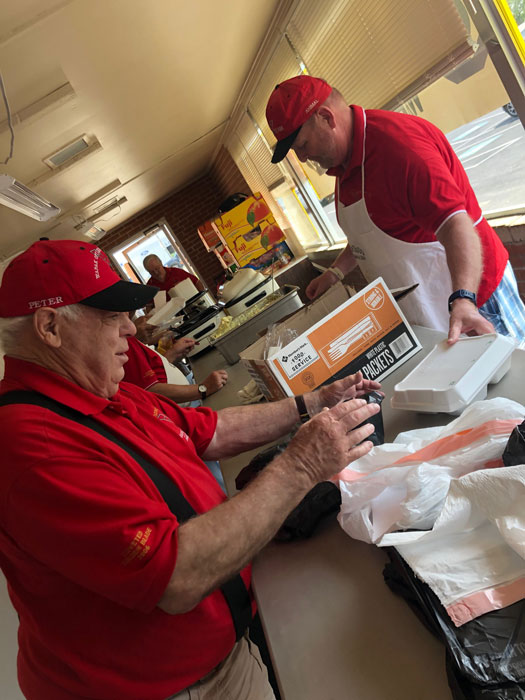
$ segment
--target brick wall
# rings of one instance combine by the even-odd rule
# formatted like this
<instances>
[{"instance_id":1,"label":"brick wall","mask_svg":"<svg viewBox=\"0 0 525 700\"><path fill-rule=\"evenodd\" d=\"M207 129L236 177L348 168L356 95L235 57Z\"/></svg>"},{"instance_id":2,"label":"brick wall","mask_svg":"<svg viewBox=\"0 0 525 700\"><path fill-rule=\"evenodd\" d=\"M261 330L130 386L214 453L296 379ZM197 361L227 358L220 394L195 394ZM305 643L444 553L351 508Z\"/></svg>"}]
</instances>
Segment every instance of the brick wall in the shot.
<instances>
[{"instance_id":1,"label":"brick wall","mask_svg":"<svg viewBox=\"0 0 525 700\"><path fill-rule=\"evenodd\" d=\"M248 194L252 193L243 176L237 167L226 148L222 146L211 168L210 174L216 183L218 187L224 194L224 198L237 192L242 192Z\"/></svg>"},{"instance_id":2,"label":"brick wall","mask_svg":"<svg viewBox=\"0 0 525 700\"><path fill-rule=\"evenodd\" d=\"M164 217L208 287L213 291L215 287L214 278L222 273L223 269L214 254L206 251L197 233L197 227L214 216L220 203L227 197L237 191L250 192L247 184L226 149L222 148L209 173L180 190L157 202L107 233L97 244L106 251L125 242L144 229L156 223Z\"/></svg>"}]
</instances>

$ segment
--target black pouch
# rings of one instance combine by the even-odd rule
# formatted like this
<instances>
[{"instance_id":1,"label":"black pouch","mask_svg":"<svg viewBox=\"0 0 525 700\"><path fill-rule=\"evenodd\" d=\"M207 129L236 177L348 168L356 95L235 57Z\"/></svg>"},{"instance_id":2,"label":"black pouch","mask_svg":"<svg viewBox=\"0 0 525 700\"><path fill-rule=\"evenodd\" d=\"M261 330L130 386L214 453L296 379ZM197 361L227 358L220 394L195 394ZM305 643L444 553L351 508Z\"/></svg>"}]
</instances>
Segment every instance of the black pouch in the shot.
<instances>
[{"instance_id":1,"label":"black pouch","mask_svg":"<svg viewBox=\"0 0 525 700\"><path fill-rule=\"evenodd\" d=\"M339 510L341 503L340 489L333 482L325 481L317 484L290 513L277 533L274 539L278 541L289 541L308 538L312 535L320 520L325 516ZM270 462L285 450L293 435L293 432L284 442L266 449L255 456L238 474L235 481L236 487L240 490L250 481ZM375 445L383 444L384 439L383 424L381 411L365 421L374 424L375 432L367 438ZM369 402L381 403L383 396L376 392L371 392L364 397Z\"/></svg>"},{"instance_id":2,"label":"black pouch","mask_svg":"<svg viewBox=\"0 0 525 700\"><path fill-rule=\"evenodd\" d=\"M503 462L505 466L512 466L525 464L525 419L522 423L514 428L510 436L503 454Z\"/></svg>"}]
</instances>

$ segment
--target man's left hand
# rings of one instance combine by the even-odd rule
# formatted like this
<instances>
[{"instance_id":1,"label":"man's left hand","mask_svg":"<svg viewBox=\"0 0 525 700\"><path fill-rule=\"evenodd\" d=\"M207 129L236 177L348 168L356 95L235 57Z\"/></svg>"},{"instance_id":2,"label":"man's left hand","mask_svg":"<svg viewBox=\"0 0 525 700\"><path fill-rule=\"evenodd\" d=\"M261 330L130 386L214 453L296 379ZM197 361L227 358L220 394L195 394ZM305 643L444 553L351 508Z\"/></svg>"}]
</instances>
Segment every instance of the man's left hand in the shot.
<instances>
[{"instance_id":1,"label":"man's left hand","mask_svg":"<svg viewBox=\"0 0 525 700\"><path fill-rule=\"evenodd\" d=\"M462 333L470 335L481 335L495 332L494 326L480 314L477 308L468 299L457 299L452 304L449 327L448 344L453 345L459 338Z\"/></svg>"},{"instance_id":2,"label":"man's left hand","mask_svg":"<svg viewBox=\"0 0 525 700\"><path fill-rule=\"evenodd\" d=\"M364 379L361 371L323 387L317 391L309 393L304 396L306 405L310 416L317 414L325 407L331 408L341 402L349 399L361 397L371 391L376 391L381 389L381 384L375 380Z\"/></svg>"}]
</instances>

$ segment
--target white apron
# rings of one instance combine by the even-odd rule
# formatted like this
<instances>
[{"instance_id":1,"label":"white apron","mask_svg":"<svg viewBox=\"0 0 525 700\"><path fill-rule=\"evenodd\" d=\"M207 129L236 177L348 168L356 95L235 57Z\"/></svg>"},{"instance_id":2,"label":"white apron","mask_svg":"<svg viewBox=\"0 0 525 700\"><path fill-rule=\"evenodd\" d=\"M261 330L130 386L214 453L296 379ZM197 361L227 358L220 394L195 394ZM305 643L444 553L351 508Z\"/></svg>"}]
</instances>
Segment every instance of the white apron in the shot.
<instances>
[{"instance_id":1,"label":"white apron","mask_svg":"<svg viewBox=\"0 0 525 700\"><path fill-rule=\"evenodd\" d=\"M367 210L364 196L365 186L365 176L364 171L366 136L366 114L363 109L364 124L363 141L363 153L361 167L362 182L361 199L346 207L340 203L338 181L336 187L336 204L339 223L346 235L353 253L365 278L369 283L381 275L389 288L393 289L418 283L419 287L398 303L410 323L447 332L449 327L448 298L452 292L452 283L446 260L445 248L438 241L423 243L410 243L393 238L376 226L372 221Z\"/></svg>"}]
</instances>

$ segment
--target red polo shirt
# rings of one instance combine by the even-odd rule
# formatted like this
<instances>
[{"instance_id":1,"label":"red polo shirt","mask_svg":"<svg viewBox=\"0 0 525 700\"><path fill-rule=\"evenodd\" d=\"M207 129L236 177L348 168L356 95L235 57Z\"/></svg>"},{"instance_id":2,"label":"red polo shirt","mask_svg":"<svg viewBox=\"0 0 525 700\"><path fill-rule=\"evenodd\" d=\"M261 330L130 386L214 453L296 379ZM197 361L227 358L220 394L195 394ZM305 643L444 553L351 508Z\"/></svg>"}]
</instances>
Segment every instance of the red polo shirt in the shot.
<instances>
[{"instance_id":1,"label":"red polo shirt","mask_svg":"<svg viewBox=\"0 0 525 700\"><path fill-rule=\"evenodd\" d=\"M93 431L39 407L22 405L0 408L0 438L4 455L0 467L0 562L9 584L9 593L20 618L18 671L21 689L30 700L163 700L205 675L229 653L236 639L229 610L221 592L214 592L188 613L169 616L157 606L176 565L178 522L143 469L121 449ZM0 393L16 389L33 389L94 417L175 479L184 495L199 514L225 501L224 494L200 458L215 432L216 414L207 408L183 409L168 400L124 382L112 400L102 399L48 370L31 363L7 357ZM249 569L243 570L243 579L249 584Z\"/></svg>"},{"instance_id":2,"label":"red polo shirt","mask_svg":"<svg viewBox=\"0 0 525 700\"><path fill-rule=\"evenodd\" d=\"M162 360L158 354L139 341L136 337L132 336L127 338L128 342L128 350L126 353L128 357L128 361L124 366L125 374L124 381L129 382L146 390L158 383L167 383L167 377Z\"/></svg>"},{"instance_id":3,"label":"red polo shirt","mask_svg":"<svg viewBox=\"0 0 525 700\"><path fill-rule=\"evenodd\" d=\"M375 225L390 236L412 243L435 241L438 228L455 212L467 212L475 223L483 216L463 166L443 133L430 122L415 116L381 110L366 110L365 183L365 201L368 212ZM351 104L353 115L353 136L351 157L347 168L339 167L329 170L327 174L338 176L339 199L345 207L361 199L361 166L363 151L364 118L361 108ZM484 218L476 227L482 243L484 268L478 294L478 305L484 304L492 294L501 280L509 255L501 241Z\"/></svg>"},{"instance_id":4,"label":"red polo shirt","mask_svg":"<svg viewBox=\"0 0 525 700\"><path fill-rule=\"evenodd\" d=\"M166 299L168 302L170 298L167 292L176 284L186 279L190 279L194 284L198 283L198 279L195 275L191 274L184 270L176 267L164 267L166 274L165 282L161 282L152 276L147 282L147 285L154 286L166 291Z\"/></svg>"}]
</instances>

